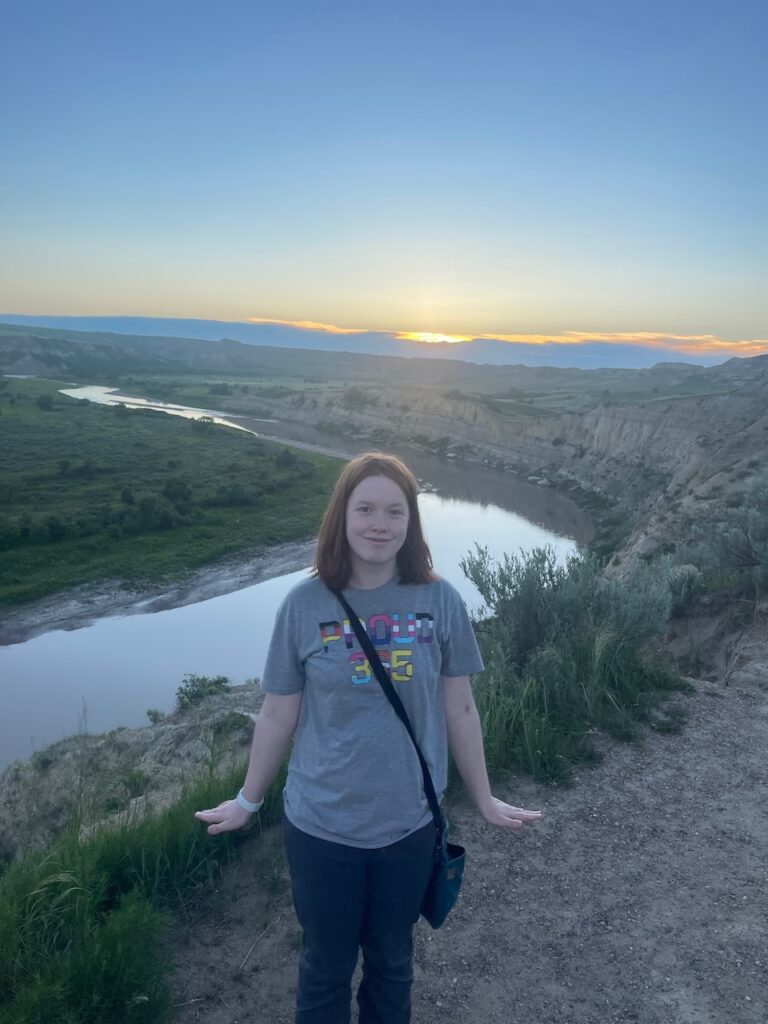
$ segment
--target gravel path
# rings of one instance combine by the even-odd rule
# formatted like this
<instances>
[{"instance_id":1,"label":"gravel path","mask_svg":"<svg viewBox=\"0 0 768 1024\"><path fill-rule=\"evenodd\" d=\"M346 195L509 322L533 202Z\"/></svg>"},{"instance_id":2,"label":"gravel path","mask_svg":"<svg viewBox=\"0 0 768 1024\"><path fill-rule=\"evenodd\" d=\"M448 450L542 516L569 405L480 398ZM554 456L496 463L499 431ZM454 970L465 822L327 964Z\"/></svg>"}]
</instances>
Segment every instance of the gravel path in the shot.
<instances>
[{"instance_id":1,"label":"gravel path","mask_svg":"<svg viewBox=\"0 0 768 1024\"><path fill-rule=\"evenodd\" d=\"M768 1024L768 690L758 687L743 689L700 683L693 696L676 698L688 710L688 722L678 737L648 733L642 746L611 745L600 767L582 770L570 789L550 789L520 778L497 790L518 804L545 810L544 820L521 835L504 835L484 826L467 806L454 809L454 826L468 849L468 872L461 900L445 928L434 933L421 921L417 929L413 1024L723 1024ZM276 829L271 831L257 860L254 847L245 843L240 861L226 872L214 897L178 925L172 945L180 1023L227 1024L291 1022L299 934L288 899L286 876Z\"/></svg>"}]
</instances>

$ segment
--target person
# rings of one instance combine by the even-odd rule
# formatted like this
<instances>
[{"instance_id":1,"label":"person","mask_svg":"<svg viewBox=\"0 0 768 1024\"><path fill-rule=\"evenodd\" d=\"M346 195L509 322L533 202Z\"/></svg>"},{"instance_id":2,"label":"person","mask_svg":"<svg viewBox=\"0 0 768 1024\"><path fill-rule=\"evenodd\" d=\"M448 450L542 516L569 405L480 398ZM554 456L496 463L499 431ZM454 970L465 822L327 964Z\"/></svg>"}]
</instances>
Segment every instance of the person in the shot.
<instances>
[{"instance_id":1,"label":"person","mask_svg":"<svg viewBox=\"0 0 768 1024\"><path fill-rule=\"evenodd\" d=\"M362 948L362 978L357 994L360 1024L407 1024L411 1014L413 930L433 863L435 830L415 749L367 661L333 588L339 588L363 624L403 702L440 798L446 787L448 746L475 805L488 823L512 831L538 820L541 813L512 806L492 795L486 770L480 721L470 687L470 676L482 670L482 661L465 606L454 587L435 574L419 516L416 479L399 458L372 451L350 460L341 473L320 526L313 575L294 586L279 608L263 675L264 700L255 725L249 767L238 797L196 814L211 835L243 827L258 808L293 738L284 798L284 837L295 908L303 933L295 1024L349 1024L352 977Z\"/></svg>"}]
</instances>

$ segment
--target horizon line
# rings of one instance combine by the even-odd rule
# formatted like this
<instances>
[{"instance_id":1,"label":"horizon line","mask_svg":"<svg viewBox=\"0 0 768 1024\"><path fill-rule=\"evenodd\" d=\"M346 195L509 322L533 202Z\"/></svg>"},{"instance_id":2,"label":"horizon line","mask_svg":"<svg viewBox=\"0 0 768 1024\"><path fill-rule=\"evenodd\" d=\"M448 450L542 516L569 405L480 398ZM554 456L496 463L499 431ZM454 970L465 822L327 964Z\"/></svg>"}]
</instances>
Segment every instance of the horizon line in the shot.
<instances>
[{"instance_id":1,"label":"horizon line","mask_svg":"<svg viewBox=\"0 0 768 1024\"><path fill-rule=\"evenodd\" d=\"M486 340L521 345L581 345L590 343L629 344L655 349L678 351L699 355L747 354L756 355L768 354L768 339L726 339L713 334L682 334L640 331L631 332L581 331L573 330L556 333L492 333L456 334L420 331L380 330L369 328L350 328L314 321L250 317L244 322L254 324L268 324L337 335L356 334L387 334L396 339L425 344L457 344Z\"/></svg>"},{"instance_id":2,"label":"horizon line","mask_svg":"<svg viewBox=\"0 0 768 1024\"><path fill-rule=\"evenodd\" d=\"M271 325L321 334L342 335L364 335L369 334L388 335L396 340L410 342L416 345L432 345L436 344L457 345L480 341L497 341L506 344L536 346L577 346L593 343L610 345L620 344L700 356L754 356L768 354L768 338L729 339L713 334L684 334L656 331L597 331L569 330L560 332L500 333L491 332L465 333L414 331L390 329L347 327L319 321L256 317L235 320L212 318L215 322L248 325ZM0 313L2 318L72 319L184 320L203 321L209 318L188 316L152 316L145 314L60 314Z\"/></svg>"}]
</instances>

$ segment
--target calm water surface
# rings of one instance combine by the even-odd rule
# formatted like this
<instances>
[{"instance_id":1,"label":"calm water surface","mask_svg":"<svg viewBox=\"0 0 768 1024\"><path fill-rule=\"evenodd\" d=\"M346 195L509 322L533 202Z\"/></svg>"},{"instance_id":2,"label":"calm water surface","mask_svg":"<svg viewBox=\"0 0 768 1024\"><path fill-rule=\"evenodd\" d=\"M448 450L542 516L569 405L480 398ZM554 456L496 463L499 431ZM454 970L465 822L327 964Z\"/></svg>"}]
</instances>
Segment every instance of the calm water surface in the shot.
<instances>
[{"instance_id":1,"label":"calm water surface","mask_svg":"<svg viewBox=\"0 0 768 1024\"><path fill-rule=\"evenodd\" d=\"M176 690L186 672L228 676L234 684L261 674L277 606L292 585L307 573L302 570L192 605L161 612L107 617L79 630L50 632L21 644L0 648L0 691L4 711L0 725L0 768L78 730L84 708L88 732L102 732L120 725L146 725L146 709L172 710ZM418 499L437 571L459 588L470 609L480 608L480 596L460 571L459 561L477 542L488 547L493 557L549 542L562 559L584 539L589 526L576 508L563 497L491 472L473 470L410 454L406 458L416 473L441 493L422 493ZM328 448L345 443L341 438L318 437L316 430L311 436Z\"/></svg>"}]
</instances>

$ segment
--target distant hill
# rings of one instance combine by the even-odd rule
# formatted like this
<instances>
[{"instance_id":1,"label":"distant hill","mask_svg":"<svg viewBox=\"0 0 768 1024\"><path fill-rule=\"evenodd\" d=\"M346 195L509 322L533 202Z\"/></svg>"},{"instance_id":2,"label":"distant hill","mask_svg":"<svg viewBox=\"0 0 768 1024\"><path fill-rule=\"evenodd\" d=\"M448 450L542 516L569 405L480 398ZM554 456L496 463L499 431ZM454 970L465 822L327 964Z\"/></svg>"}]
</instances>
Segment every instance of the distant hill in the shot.
<instances>
[{"instance_id":1,"label":"distant hill","mask_svg":"<svg viewBox=\"0 0 768 1024\"><path fill-rule=\"evenodd\" d=\"M768 370L768 355L732 360L709 368L683 363L656 363L649 369L570 369L561 367L479 364L450 358L425 358L421 354L431 346L424 346L409 358L271 346L257 346L230 339L216 341L162 336L130 335L97 331L86 332L0 323L0 374L28 374L82 382L106 383L136 375L198 374L238 377L299 377L332 383L381 381L382 386L396 385L449 392L473 392L510 398L522 392L590 392L594 401L630 397L667 393L684 394L735 387Z\"/></svg>"},{"instance_id":2,"label":"distant hill","mask_svg":"<svg viewBox=\"0 0 768 1024\"><path fill-rule=\"evenodd\" d=\"M219 341L226 338L249 345L426 359L433 360L454 360L481 364L539 366L588 369L605 368L650 368L659 361L659 350L640 346L595 341L578 344L551 343L546 345L514 343L490 339L479 339L458 344L405 341L383 332L368 332L337 334L274 324L258 324L209 320L133 317L98 317L30 316L0 313L0 322L52 329ZM722 363L726 357L696 357L669 348L670 358L692 365L710 366Z\"/></svg>"}]
</instances>

